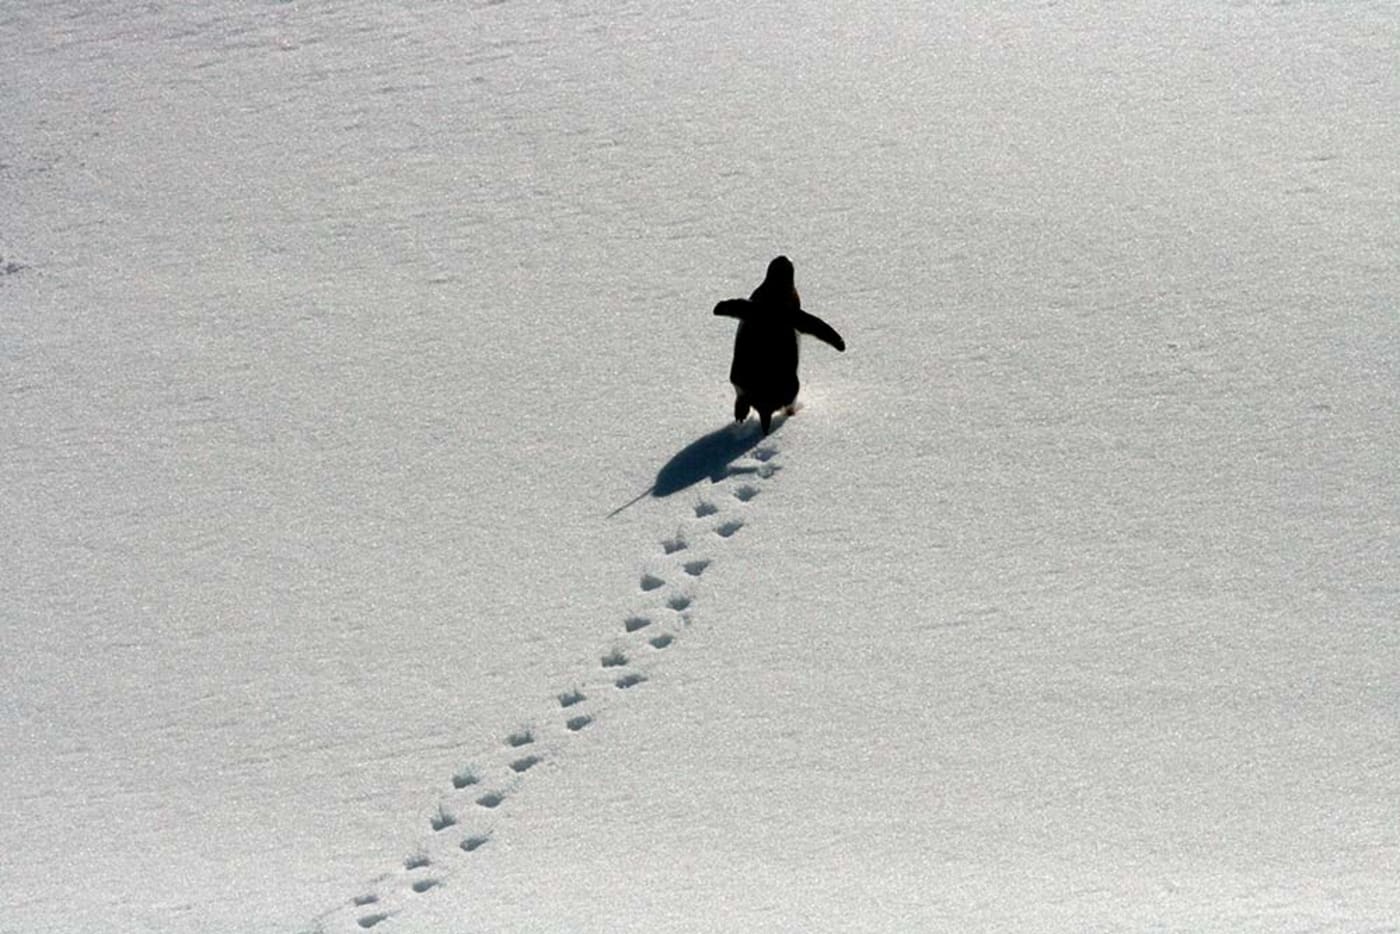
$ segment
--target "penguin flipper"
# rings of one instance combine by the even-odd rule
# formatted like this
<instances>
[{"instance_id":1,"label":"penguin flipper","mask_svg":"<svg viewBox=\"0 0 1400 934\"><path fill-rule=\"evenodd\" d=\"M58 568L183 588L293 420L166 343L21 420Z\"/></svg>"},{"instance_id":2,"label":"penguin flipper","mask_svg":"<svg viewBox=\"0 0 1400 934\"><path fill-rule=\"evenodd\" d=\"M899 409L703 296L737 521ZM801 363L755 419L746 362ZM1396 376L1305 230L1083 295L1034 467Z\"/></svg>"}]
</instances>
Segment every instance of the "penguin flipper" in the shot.
<instances>
[{"instance_id":1,"label":"penguin flipper","mask_svg":"<svg viewBox=\"0 0 1400 934\"><path fill-rule=\"evenodd\" d=\"M839 351L845 352L845 344L840 335L830 326L819 318L805 311L797 310L794 319L794 326L800 332L813 336L832 346Z\"/></svg>"},{"instance_id":2,"label":"penguin flipper","mask_svg":"<svg viewBox=\"0 0 1400 934\"><path fill-rule=\"evenodd\" d=\"M742 320L748 318L754 309L753 303L746 299L730 299L719 302L715 307L713 313L717 316L723 316L737 318Z\"/></svg>"}]
</instances>

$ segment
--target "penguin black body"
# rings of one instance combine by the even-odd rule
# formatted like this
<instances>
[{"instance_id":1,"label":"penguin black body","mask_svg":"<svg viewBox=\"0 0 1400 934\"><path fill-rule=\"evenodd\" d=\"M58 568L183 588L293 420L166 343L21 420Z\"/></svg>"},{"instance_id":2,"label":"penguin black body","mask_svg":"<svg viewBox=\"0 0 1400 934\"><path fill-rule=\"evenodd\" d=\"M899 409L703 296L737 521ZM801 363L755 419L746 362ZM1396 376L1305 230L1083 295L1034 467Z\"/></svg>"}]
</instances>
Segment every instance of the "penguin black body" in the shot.
<instances>
[{"instance_id":1,"label":"penguin black body","mask_svg":"<svg viewBox=\"0 0 1400 934\"><path fill-rule=\"evenodd\" d=\"M800 333L811 335L841 351L845 349L844 341L835 330L819 318L802 310L794 282L794 266L786 256L778 256L770 263L764 280L748 299L732 299L718 302L713 314L739 319L729 380L736 390L734 414L737 421L744 421L751 407L757 412L765 435L769 432L773 413L781 409L789 413L799 391L798 366Z\"/></svg>"}]
</instances>

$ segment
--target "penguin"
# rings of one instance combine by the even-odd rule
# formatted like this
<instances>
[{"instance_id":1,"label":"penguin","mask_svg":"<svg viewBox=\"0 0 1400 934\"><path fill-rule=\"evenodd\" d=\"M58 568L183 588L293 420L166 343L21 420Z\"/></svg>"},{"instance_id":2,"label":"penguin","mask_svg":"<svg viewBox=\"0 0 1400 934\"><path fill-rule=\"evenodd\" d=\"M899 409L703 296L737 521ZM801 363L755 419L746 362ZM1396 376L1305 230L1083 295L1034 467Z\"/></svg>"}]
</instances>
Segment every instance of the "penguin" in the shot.
<instances>
[{"instance_id":1,"label":"penguin","mask_svg":"<svg viewBox=\"0 0 1400 934\"><path fill-rule=\"evenodd\" d=\"M756 411L764 434L770 431L773 412L781 409L790 414L799 389L798 370L799 334L808 334L844 352L845 342L834 329L819 318L803 310L794 282L794 266L786 256L777 256L768 266L765 278L748 299L730 299L719 302L714 309L714 315L738 319L730 377L736 393L734 412L736 421L744 422L751 408Z\"/></svg>"}]
</instances>

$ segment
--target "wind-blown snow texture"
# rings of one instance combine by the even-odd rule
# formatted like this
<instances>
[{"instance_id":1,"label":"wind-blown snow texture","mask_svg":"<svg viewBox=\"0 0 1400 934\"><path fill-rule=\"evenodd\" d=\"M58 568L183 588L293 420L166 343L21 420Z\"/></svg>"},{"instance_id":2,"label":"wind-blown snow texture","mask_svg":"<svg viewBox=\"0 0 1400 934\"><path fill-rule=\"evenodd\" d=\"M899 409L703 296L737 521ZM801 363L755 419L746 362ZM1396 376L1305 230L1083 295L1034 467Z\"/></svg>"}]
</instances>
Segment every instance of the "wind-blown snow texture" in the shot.
<instances>
[{"instance_id":1,"label":"wind-blown snow texture","mask_svg":"<svg viewBox=\"0 0 1400 934\"><path fill-rule=\"evenodd\" d=\"M0 900L0 931L425 931L1400 930L1400 324L1400 30L1392 6L1366 3L958 4L575 3L146 5L19 1L0 12ZM715 300L748 293L776 253L793 257L804 304L843 332L848 353L808 346L803 410L768 437L725 427L731 323L709 315Z\"/></svg>"}]
</instances>

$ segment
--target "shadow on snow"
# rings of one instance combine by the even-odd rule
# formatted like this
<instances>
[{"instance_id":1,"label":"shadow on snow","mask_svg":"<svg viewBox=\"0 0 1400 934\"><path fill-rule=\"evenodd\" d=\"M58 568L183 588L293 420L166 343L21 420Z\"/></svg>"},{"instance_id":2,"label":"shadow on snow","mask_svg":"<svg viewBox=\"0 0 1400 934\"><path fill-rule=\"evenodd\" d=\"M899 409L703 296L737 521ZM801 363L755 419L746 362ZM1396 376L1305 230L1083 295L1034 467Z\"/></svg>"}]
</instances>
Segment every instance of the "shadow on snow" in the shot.
<instances>
[{"instance_id":1,"label":"shadow on snow","mask_svg":"<svg viewBox=\"0 0 1400 934\"><path fill-rule=\"evenodd\" d=\"M669 496L706 479L716 483L732 473L730 464L758 445L765 438L756 420L749 420L743 423L730 423L695 440L672 456L660 469L652 486L610 513L611 518L648 495L658 498ZM784 420L780 416L775 418L770 436L776 433Z\"/></svg>"}]
</instances>

